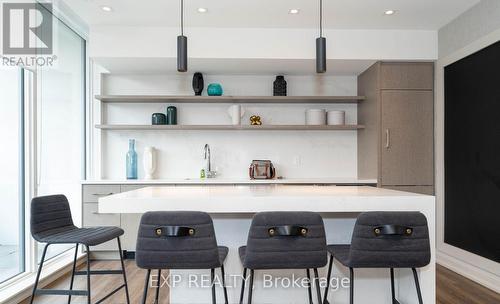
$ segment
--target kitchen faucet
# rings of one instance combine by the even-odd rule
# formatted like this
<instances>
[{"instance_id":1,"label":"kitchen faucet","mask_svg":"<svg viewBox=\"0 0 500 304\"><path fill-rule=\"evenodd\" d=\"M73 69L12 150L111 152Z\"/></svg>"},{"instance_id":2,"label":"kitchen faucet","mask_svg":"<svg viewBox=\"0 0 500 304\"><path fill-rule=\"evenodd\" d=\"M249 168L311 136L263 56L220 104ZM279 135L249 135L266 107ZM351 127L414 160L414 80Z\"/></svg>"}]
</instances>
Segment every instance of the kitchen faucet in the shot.
<instances>
[{"instance_id":1,"label":"kitchen faucet","mask_svg":"<svg viewBox=\"0 0 500 304\"><path fill-rule=\"evenodd\" d=\"M216 171L212 171L211 168L211 157L210 146L207 144L205 144L204 149L204 158L206 161L205 172L205 176L208 178L215 178L216 176Z\"/></svg>"}]
</instances>

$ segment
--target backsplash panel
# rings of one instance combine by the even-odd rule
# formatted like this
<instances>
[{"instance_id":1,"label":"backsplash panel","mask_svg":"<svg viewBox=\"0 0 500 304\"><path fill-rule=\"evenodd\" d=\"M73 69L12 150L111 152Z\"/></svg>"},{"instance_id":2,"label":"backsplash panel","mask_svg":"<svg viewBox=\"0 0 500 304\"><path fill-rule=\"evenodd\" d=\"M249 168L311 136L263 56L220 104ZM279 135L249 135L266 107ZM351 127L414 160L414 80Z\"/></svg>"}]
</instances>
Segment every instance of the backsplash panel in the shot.
<instances>
[{"instance_id":1,"label":"backsplash panel","mask_svg":"<svg viewBox=\"0 0 500 304\"><path fill-rule=\"evenodd\" d=\"M154 146L158 151L157 178L197 178L204 165L203 148L207 142L211 147L213 168L217 168L220 178L248 178L248 167L252 159L271 159L277 169L277 175L289 178L357 177L357 131L104 131L102 135L103 150L102 163L102 179L125 179L125 156L130 138L135 138L139 162L139 179L143 179L142 156L145 146ZM157 95L166 94L175 95L192 94L191 83L192 74L184 75L111 75L104 76L102 94L144 94ZM305 124L305 109L316 108L346 110L346 124L357 124L357 106L353 104L317 105L293 104L243 105L245 113L241 124L249 124L249 117L254 114L260 115L264 124ZM287 76L288 95L356 95L357 87L356 76ZM239 75L204 75L205 81L204 95L206 95L206 86L212 82L222 83L225 95L272 95L272 86L275 76ZM150 124L152 112L164 112L169 104L107 104L104 111L105 123ZM230 118L226 112L230 104L173 104L178 108L178 124L230 124Z\"/></svg>"}]
</instances>

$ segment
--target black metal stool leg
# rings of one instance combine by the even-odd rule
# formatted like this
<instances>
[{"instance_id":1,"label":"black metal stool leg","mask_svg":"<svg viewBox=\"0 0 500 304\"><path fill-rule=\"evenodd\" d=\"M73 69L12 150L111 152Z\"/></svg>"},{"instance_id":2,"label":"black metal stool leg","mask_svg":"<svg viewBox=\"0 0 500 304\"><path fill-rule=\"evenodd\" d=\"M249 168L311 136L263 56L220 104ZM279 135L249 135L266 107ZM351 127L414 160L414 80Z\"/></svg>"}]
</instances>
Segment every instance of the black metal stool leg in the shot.
<instances>
[{"instance_id":1,"label":"black metal stool leg","mask_svg":"<svg viewBox=\"0 0 500 304\"><path fill-rule=\"evenodd\" d=\"M354 302L354 272L352 267L349 268L350 272L350 304L353 304Z\"/></svg>"},{"instance_id":2,"label":"black metal stool leg","mask_svg":"<svg viewBox=\"0 0 500 304\"><path fill-rule=\"evenodd\" d=\"M312 289L311 284L312 286L310 275L310 269L306 269L306 273L308 281L308 292L309 304L313 304L312 295Z\"/></svg>"},{"instance_id":3,"label":"black metal stool leg","mask_svg":"<svg viewBox=\"0 0 500 304\"><path fill-rule=\"evenodd\" d=\"M329 304L329 303L327 299L330 286L331 274L332 273L333 261L334 257L331 253L330 258L328 271L327 278L327 285L325 289L325 295L324 293L323 303L325 304Z\"/></svg>"},{"instance_id":4,"label":"black metal stool leg","mask_svg":"<svg viewBox=\"0 0 500 304\"><path fill-rule=\"evenodd\" d=\"M314 268L315 283L316 287L317 293L318 304L322 304L321 295L320 284L319 280L318 269L316 268Z\"/></svg>"},{"instance_id":5,"label":"black metal stool leg","mask_svg":"<svg viewBox=\"0 0 500 304\"><path fill-rule=\"evenodd\" d=\"M75 251L74 258L73 262L72 271L70 282L70 285L69 290L72 290L73 288L74 279L75 275L76 262L78 251L79 244L77 243L75 247ZM68 302L66 303L70 304L72 296L71 297L71 293L68 297Z\"/></svg>"},{"instance_id":6,"label":"black metal stool leg","mask_svg":"<svg viewBox=\"0 0 500 304\"><path fill-rule=\"evenodd\" d=\"M250 281L249 288L248 303L246 304L250 304L252 303L253 289L254 272L254 269L251 269L250 272Z\"/></svg>"},{"instance_id":7,"label":"black metal stool leg","mask_svg":"<svg viewBox=\"0 0 500 304\"><path fill-rule=\"evenodd\" d=\"M392 268L390 268L391 286L392 304L400 304L396 298L395 295L395 291L394 274L394 269Z\"/></svg>"},{"instance_id":8,"label":"black metal stool leg","mask_svg":"<svg viewBox=\"0 0 500 304\"><path fill-rule=\"evenodd\" d=\"M88 245L86 245L87 257L87 290L88 294L87 295L87 303L90 304L91 304L91 282L90 275L91 277L90 264L90 250Z\"/></svg>"},{"instance_id":9,"label":"black metal stool leg","mask_svg":"<svg viewBox=\"0 0 500 304\"><path fill-rule=\"evenodd\" d=\"M247 268L244 268L243 272L242 285L241 289L240 300L239 304L242 304L243 302L245 287L246 278L247 272Z\"/></svg>"},{"instance_id":10,"label":"black metal stool leg","mask_svg":"<svg viewBox=\"0 0 500 304\"><path fill-rule=\"evenodd\" d=\"M225 280L225 274L224 267L222 264L221 266L222 282L224 295L225 303L226 304L228 304L228 298L226 285Z\"/></svg>"},{"instance_id":11,"label":"black metal stool leg","mask_svg":"<svg viewBox=\"0 0 500 304\"><path fill-rule=\"evenodd\" d=\"M146 275L144 288L143 293L142 304L146 304L149 281L151 270L152 269L148 269Z\"/></svg>"},{"instance_id":12,"label":"black metal stool leg","mask_svg":"<svg viewBox=\"0 0 500 304\"><path fill-rule=\"evenodd\" d=\"M38 269L37 274L34 285L32 295L30 302L30 304L32 304L35 296L35 292L36 292L38 286L39 280L43 265L47 249L50 244L47 243L44 248L41 259L39 268Z\"/></svg>"},{"instance_id":13,"label":"black metal stool leg","mask_svg":"<svg viewBox=\"0 0 500 304\"><path fill-rule=\"evenodd\" d=\"M423 301L420 286L417 272L415 268L412 268L413 273L416 287L417 291L418 299L420 304L423 304Z\"/></svg>"},{"instance_id":14,"label":"black metal stool leg","mask_svg":"<svg viewBox=\"0 0 500 304\"><path fill-rule=\"evenodd\" d=\"M158 281L156 288L155 300L155 304L158 304L159 302L159 295L161 283L161 269L158 269L158 278L157 283Z\"/></svg>"},{"instance_id":15,"label":"black metal stool leg","mask_svg":"<svg viewBox=\"0 0 500 304\"><path fill-rule=\"evenodd\" d=\"M123 272L123 280L124 280L126 296L127 304L130 304L130 299L129 295L128 284L126 275L126 271L123 258L123 252L122 250L120 238L118 236L117 240L120 258L122 270Z\"/></svg>"},{"instance_id":16,"label":"black metal stool leg","mask_svg":"<svg viewBox=\"0 0 500 304\"><path fill-rule=\"evenodd\" d=\"M215 269L212 268L211 271L211 278L212 296L212 304L216 304L216 298L215 281Z\"/></svg>"}]
</instances>

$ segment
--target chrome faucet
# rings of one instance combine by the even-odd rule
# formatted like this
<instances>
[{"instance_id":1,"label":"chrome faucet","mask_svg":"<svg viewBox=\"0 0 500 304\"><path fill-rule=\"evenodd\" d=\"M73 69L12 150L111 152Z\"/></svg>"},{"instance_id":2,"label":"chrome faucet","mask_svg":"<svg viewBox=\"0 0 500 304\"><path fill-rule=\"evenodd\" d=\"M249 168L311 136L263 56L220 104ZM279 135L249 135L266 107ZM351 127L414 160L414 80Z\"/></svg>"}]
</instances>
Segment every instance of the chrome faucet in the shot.
<instances>
[{"instance_id":1,"label":"chrome faucet","mask_svg":"<svg viewBox=\"0 0 500 304\"><path fill-rule=\"evenodd\" d=\"M211 170L211 156L210 147L207 143L204 147L204 159L206 160L205 175L208 178L212 178L216 177L216 172Z\"/></svg>"}]
</instances>

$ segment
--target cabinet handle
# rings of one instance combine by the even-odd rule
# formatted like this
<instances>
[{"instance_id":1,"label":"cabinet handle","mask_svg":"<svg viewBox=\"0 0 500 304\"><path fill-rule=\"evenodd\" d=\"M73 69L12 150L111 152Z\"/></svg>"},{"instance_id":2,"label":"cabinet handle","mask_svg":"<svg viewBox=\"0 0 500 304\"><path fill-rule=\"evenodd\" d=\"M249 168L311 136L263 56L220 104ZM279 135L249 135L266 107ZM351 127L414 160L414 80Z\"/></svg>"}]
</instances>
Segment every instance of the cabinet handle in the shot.
<instances>
[{"instance_id":1,"label":"cabinet handle","mask_svg":"<svg viewBox=\"0 0 500 304\"><path fill-rule=\"evenodd\" d=\"M114 194L115 193L95 193L91 195L95 196L106 196Z\"/></svg>"},{"instance_id":2,"label":"cabinet handle","mask_svg":"<svg viewBox=\"0 0 500 304\"><path fill-rule=\"evenodd\" d=\"M387 128L385 132L386 134L386 144L385 146L387 150L390 146L390 130L388 129Z\"/></svg>"}]
</instances>

